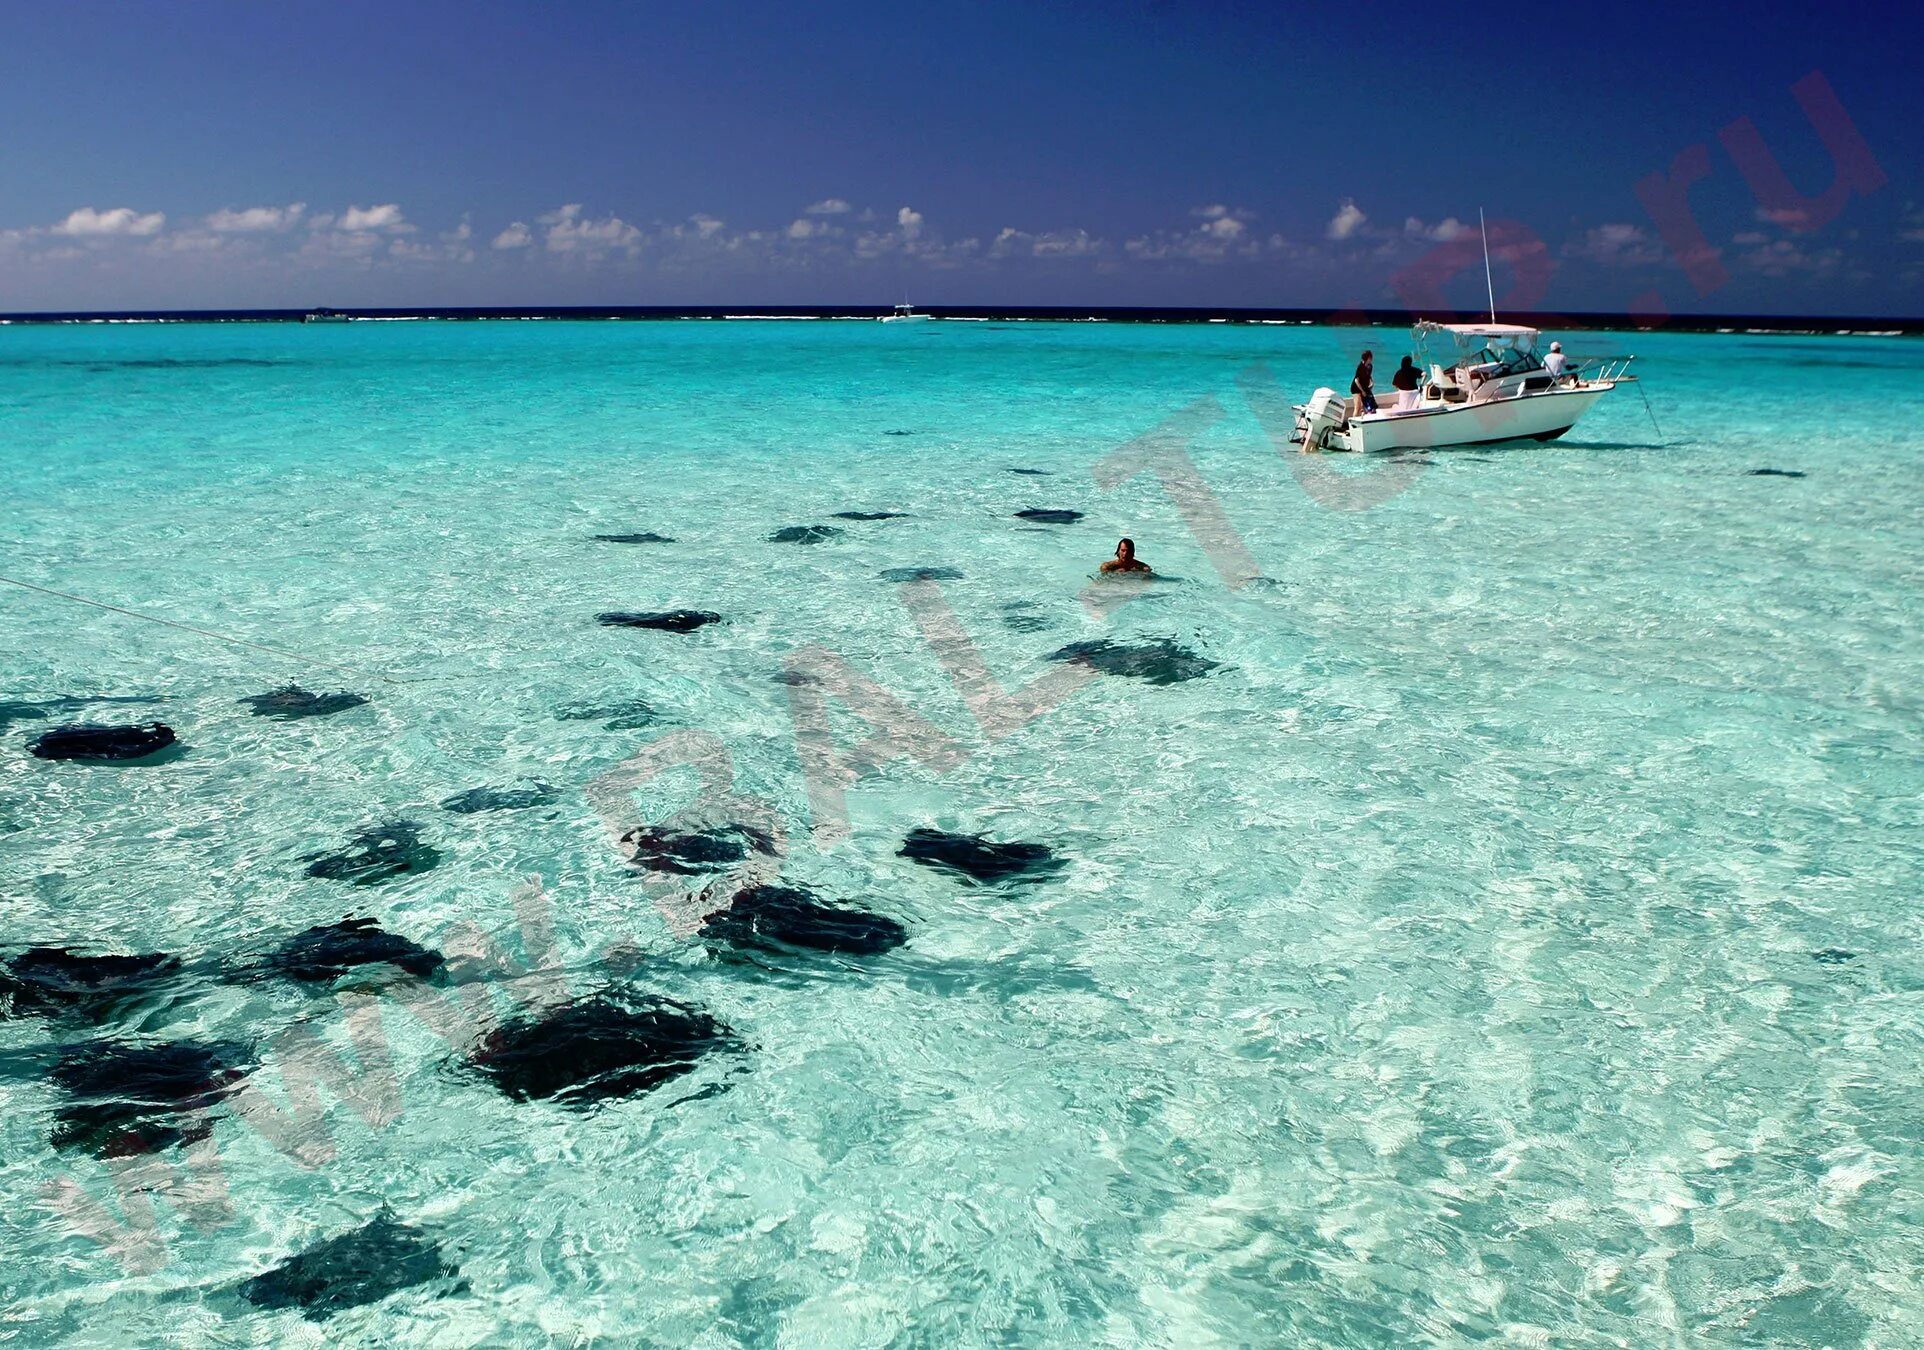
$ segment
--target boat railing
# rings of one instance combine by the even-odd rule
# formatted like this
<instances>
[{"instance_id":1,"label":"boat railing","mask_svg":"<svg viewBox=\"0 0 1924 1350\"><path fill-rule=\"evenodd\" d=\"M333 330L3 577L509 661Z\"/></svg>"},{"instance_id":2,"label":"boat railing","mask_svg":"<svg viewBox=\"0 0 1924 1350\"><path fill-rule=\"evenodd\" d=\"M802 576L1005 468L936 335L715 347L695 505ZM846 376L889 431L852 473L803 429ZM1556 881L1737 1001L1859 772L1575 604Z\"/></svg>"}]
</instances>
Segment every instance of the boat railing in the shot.
<instances>
[{"instance_id":1,"label":"boat railing","mask_svg":"<svg viewBox=\"0 0 1924 1350\"><path fill-rule=\"evenodd\" d=\"M1566 369L1565 375L1575 377L1585 383L1615 382L1629 377L1627 373L1630 363L1636 359L1634 355L1588 356Z\"/></svg>"}]
</instances>

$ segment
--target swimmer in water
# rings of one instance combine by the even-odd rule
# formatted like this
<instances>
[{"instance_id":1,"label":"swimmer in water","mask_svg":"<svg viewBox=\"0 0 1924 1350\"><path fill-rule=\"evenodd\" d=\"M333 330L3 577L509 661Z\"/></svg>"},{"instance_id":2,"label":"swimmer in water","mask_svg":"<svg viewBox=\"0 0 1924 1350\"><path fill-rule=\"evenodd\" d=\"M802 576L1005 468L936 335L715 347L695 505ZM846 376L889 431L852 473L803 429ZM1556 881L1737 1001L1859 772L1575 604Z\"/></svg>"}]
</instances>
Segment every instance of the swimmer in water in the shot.
<instances>
[{"instance_id":1,"label":"swimmer in water","mask_svg":"<svg viewBox=\"0 0 1924 1350\"><path fill-rule=\"evenodd\" d=\"M1129 573L1151 574L1152 570L1148 565L1136 558L1133 540L1125 537L1119 541L1114 558L1101 564L1099 570L1103 574Z\"/></svg>"}]
</instances>

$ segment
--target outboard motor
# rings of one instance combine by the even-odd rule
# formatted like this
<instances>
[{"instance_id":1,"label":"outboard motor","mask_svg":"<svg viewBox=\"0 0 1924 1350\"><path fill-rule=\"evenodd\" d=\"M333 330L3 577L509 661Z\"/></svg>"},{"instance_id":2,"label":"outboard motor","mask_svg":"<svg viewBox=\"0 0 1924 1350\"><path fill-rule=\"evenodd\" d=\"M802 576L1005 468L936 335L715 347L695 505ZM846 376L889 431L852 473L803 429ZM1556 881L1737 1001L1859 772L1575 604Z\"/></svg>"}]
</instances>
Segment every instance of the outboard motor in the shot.
<instances>
[{"instance_id":1,"label":"outboard motor","mask_svg":"<svg viewBox=\"0 0 1924 1350\"><path fill-rule=\"evenodd\" d=\"M1329 433L1346 429L1348 417L1348 400L1333 389L1323 387L1316 390L1298 414L1295 439L1306 452L1327 450Z\"/></svg>"}]
</instances>

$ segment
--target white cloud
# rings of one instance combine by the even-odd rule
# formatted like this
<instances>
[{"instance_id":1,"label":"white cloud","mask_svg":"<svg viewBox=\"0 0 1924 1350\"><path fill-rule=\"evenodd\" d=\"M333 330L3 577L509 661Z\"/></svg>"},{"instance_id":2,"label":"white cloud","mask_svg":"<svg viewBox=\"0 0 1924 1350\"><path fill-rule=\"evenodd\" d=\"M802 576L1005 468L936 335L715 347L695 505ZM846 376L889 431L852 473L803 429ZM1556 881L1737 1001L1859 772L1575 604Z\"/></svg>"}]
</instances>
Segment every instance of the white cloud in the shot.
<instances>
[{"instance_id":1,"label":"white cloud","mask_svg":"<svg viewBox=\"0 0 1924 1350\"><path fill-rule=\"evenodd\" d=\"M839 215L849 213L852 207L847 201L837 198L828 198L805 207L803 214L811 216Z\"/></svg>"},{"instance_id":2,"label":"white cloud","mask_svg":"<svg viewBox=\"0 0 1924 1350\"><path fill-rule=\"evenodd\" d=\"M528 247L532 242L532 234L525 222L515 221L493 238L491 246L498 250L514 250Z\"/></svg>"},{"instance_id":3,"label":"white cloud","mask_svg":"<svg viewBox=\"0 0 1924 1350\"><path fill-rule=\"evenodd\" d=\"M1218 203L1192 208L1189 214L1202 222L1188 231L1162 231L1128 240L1123 249L1135 259L1151 261L1184 261L1214 263L1259 256L1267 245L1262 239L1249 236L1248 222L1255 219L1254 212Z\"/></svg>"},{"instance_id":4,"label":"white cloud","mask_svg":"<svg viewBox=\"0 0 1924 1350\"><path fill-rule=\"evenodd\" d=\"M797 218L787 227L786 234L789 239L798 241L827 235L833 231L832 227L823 222L806 218Z\"/></svg>"},{"instance_id":5,"label":"white cloud","mask_svg":"<svg viewBox=\"0 0 1924 1350\"><path fill-rule=\"evenodd\" d=\"M61 223L51 228L54 234L73 237L150 236L158 233L165 224L165 214L158 212L143 214L125 206L99 212L90 206L73 210Z\"/></svg>"},{"instance_id":6,"label":"white cloud","mask_svg":"<svg viewBox=\"0 0 1924 1350\"><path fill-rule=\"evenodd\" d=\"M275 232L289 228L297 222L306 210L306 203L296 202L283 207L267 206L218 210L205 218L206 227L218 234Z\"/></svg>"},{"instance_id":7,"label":"white cloud","mask_svg":"<svg viewBox=\"0 0 1924 1350\"><path fill-rule=\"evenodd\" d=\"M1473 233L1472 228L1453 217L1448 217L1433 225L1428 225L1418 217L1410 216L1405 220L1404 231L1407 238L1437 242L1450 242Z\"/></svg>"},{"instance_id":8,"label":"white cloud","mask_svg":"<svg viewBox=\"0 0 1924 1350\"><path fill-rule=\"evenodd\" d=\"M915 241L920 235L923 223L923 216L908 206L902 206L897 213L897 223L904 238L909 241Z\"/></svg>"},{"instance_id":9,"label":"white cloud","mask_svg":"<svg viewBox=\"0 0 1924 1350\"><path fill-rule=\"evenodd\" d=\"M1738 256L1738 262L1769 277L1782 278L1795 273L1821 274L1834 272L1844 259L1841 251L1833 248L1807 251L1791 240L1780 238L1768 244L1750 250Z\"/></svg>"},{"instance_id":10,"label":"white cloud","mask_svg":"<svg viewBox=\"0 0 1924 1350\"><path fill-rule=\"evenodd\" d=\"M724 228L725 222L720 219L705 214L697 213L689 218L696 228L699 237L705 239L712 238Z\"/></svg>"},{"instance_id":11,"label":"white cloud","mask_svg":"<svg viewBox=\"0 0 1924 1350\"><path fill-rule=\"evenodd\" d=\"M1024 255L1044 259L1071 259L1094 255L1102 251L1102 242L1080 229L1050 231L1035 233L1005 226L990 245L988 256L994 258Z\"/></svg>"},{"instance_id":12,"label":"white cloud","mask_svg":"<svg viewBox=\"0 0 1924 1350\"><path fill-rule=\"evenodd\" d=\"M1328 223L1325 230L1326 237L1331 240L1340 241L1349 239L1367 219L1366 214L1350 198L1344 198L1337 212Z\"/></svg>"},{"instance_id":13,"label":"white cloud","mask_svg":"<svg viewBox=\"0 0 1924 1350\"><path fill-rule=\"evenodd\" d=\"M545 228L544 243L548 252L574 254L586 257L599 257L614 249L638 251L642 235L638 228L612 215L598 220L584 218L582 204L569 203L537 219Z\"/></svg>"},{"instance_id":14,"label":"white cloud","mask_svg":"<svg viewBox=\"0 0 1924 1350\"><path fill-rule=\"evenodd\" d=\"M382 231L397 232L412 230L404 219L401 208L397 204L389 203L363 209L352 205L336 222L339 229L350 232Z\"/></svg>"},{"instance_id":15,"label":"white cloud","mask_svg":"<svg viewBox=\"0 0 1924 1350\"><path fill-rule=\"evenodd\" d=\"M1898 237L1905 242L1924 243L1924 210L1913 204L1907 203L1904 210L1902 225Z\"/></svg>"},{"instance_id":16,"label":"white cloud","mask_svg":"<svg viewBox=\"0 0 1924 1350\"><path fill-rule=\"evenodd\" d=\"M1607 223L1592 228L1564 249L1566 256L1610 266L1636 267L1653 265L1662 261L1664 256L1663 247L1643 227L1630 223Z\"/></svg>"}]
</instances>

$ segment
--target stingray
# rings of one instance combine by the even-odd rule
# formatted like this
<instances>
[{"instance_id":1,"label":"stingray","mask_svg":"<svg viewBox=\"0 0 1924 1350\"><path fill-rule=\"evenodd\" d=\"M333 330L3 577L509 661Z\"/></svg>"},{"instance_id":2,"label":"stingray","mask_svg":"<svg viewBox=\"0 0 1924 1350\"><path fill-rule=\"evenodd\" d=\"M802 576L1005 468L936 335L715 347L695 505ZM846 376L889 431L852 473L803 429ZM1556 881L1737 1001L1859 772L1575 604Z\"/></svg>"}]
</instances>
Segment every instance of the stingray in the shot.
<instances>
[{"instance_id":1,"label":"stingray","mask_svg":"<svg viewBox=\"0 0 1924 1350\"><path fill-rule=\"evenodd\" d=\"M1797 479L1805 478L1807 474L1803 471L1772 468L1760 468L1748 471L1748 476L1768 476Z\"/></svg>"},{"instance_id":2,"label":"stingray","mask_svg":"<svg viewBox=\"0 0 1924 1350\"><path fill-rule=\"evenodd\" d=\"M1044 524L1070 524L1083 519L1083 512L1064 509L1026 509L1015 513L1017 518Z\"/></svg>"},{"instance_id":3,"label":"stingray","mask_svg":"<svg viewBox=\"0 0 1924 1350\"><path fill-rule=\"evenodd\" d=\"M16 1016L69 1016L96 1022L107 1020L154 993L180 971L180 960L166 953L87 955L56 947L35 947L18 954L0 968L0 1002Z\"/></svg>"},{"instance_id":4,"label":"stingray","mask_svg":"<svg viewBox=\"0 0 1924 1350\"><path fill-rule=\"evenodd\" d=\"M867 522L907 518L907 513L885 511L844 511L833 513L834 518Z\"/></svg>"},{"instance_id":5,"label":"stingray","mask_svg":"<svg viewBox=\"0 0 1924 1350\"><path fill-rule=\"evenodd\" d=\"M664 997L607 991L507 1023L484 1038L470 1063L508 1096L521 1101L550 1100L574 1109L641 1094L694 1070L705 1055L737 1044L729 1028L700 1010Z\"/></svg>"},{"instance_id":6,"label":"stingray","mask_svg":"<svg viewBox=\"0 0 1924 1350\"><path fill-rule=\"evenodd\" d=\"M624 534L598 534L592 537L597 541L624 544L651 544L676 542L674 538L651 532L640 532Z\"/></svg>"},{"instance_id":7,"label":"stingray","mask_svg":"<svg viewBox=\"0 0 1924 1350\"><path fill-rule=\"evenodd\" d=\"M858 909L820 903L808 892L799 888L769 885L750 888L737 893L729 907L708 917L701 930L702 937L737 949L771 951L807 950L849 955L875 955L901 946L907 939L907 930L897 920Z\"/></svg>"},{"instance_id":8,"label":"stingray","mask_svg":"<svg viewBox=\"0 0 1924 1350\"><path fill-rule=\"evenodd\" d=\"M237 1046L182 1041L155 1044L97 1041L65 1046L49 1077L64 1099L55 1111L51 1142L55 1148L82 1148L104 1158L157 1152L174 1145L205 1138L213 1128L211 1114L244 1075L234 1063L242 1057Z\"/></svg>"},{"instance_id":9,"label":"stingray","mask_svg":"<svg viewBox=\"0 0 1924 1350\"><path fill-rule=\"evenodd\" d=\"M155 722L150 724L121 726L73 725L61 727L44 733L29 745L30 752L37 758L88 763L126 762L144 759L176 745L177 737L173 730L162 723Z\"/></svg>"},{"instance_id":10,"label":"stingray","mask_svg":"<svg viewBox=\"0 0 1924 1350\"><path fill-rule=\"evenodd\" d=\"M655 725L661 720L660 715L653 706L644 700L635 699L615 702L580 702L558 705L553 714L561 720L580 721L602 721L606 730L640 729Z\"/></svg>"},{"instance_id":11,"label":"stingray","mask_svg":"<svg viewBox=\"0 0 1924 1350\"><path fill-rule=\"evenodd\" d=\"M1168 685L1202 677L1220 665L1165 639L1136 644L1117 643L1106 638L1069 644L1050 654L1050 660L1082 663L1104 674L1141 679L1153 685Z\"/></svg>"},{"instance_id":12,"label":"stingray","mask_svg":"<svg viewBox=\"0 0 1924 1350\"><path fill-rule=\"evenodd\" d=\"M237 701L251 706L254 715L286 721L325 716L362 706L370 702L366 697L346 692L319 694L308 691L296 684L290 684L266 693L247 697Z\"/></svg>"},{"instance_id":13,"label":"stingray","mask_svg":"<svg viewBox=\"0 0 1924 1350\"><path fill-rule=\"evenodd\" d=\"M714 612L683 609L662 612L604 612L597 615L597 621L604 626L636 628L679 633L690 633L705 625L722 622L722 616Z\"/></svg>"},{"instance_id":14,"label":"stingray","mask_svg":"<svg viewBox=\"0 0 1924 1350\"><path fill-rule=\"evenodd\" d=\"M979 883L1028 882L1051 878L1067 864L1045 845L1025 842L997 842L978 836L959 834L928 828L911 829L897 856Z\"/></svg>"},{"instance_id":15,"label":"stingray","mask_svg":"<svg viewBox=\"0 0 1924 1350\"><path fill-rule=\"evenodd\" d=\"M705 830L675 830L648 825L628 832L619 841L633 849L629 862L642 869L686 875L695 875L722 870L730 864L744 860L751 850L771 856L776 852L774 842L766 833L742 824L728 824Z\"/></svg>"},{"instance_id":16,"label":"stingray","mask_svg":"<svg viewBox=\"0 0 1924 1350\"><path fill-rule=\"evenodd\" d=\"M450 796L439 802L442 809L459 814L472 814L497 811L526 809L554 804L561 798L558 789L544 782L531 782L524 786L502 788L480 787Z\"/></svg>"},{"instance_id":17,"label":"stingray","mask_svg":"<svg viewBox=\"0 0 1924 1350\"><path fill-rule=\"evenodd\" d=\"M894 583L959 580L963 579L964 574L956 568L941 566L890 568L880 573L881 579Z\"/></svg>"},{"instance_id":18,"label":"stingray","mask_svg":"<svg viewBox=\"0 0 1924 1350\"><path fill-rule=\"evenodd\" d=\"M361 966L387 964L425 980L444 967L442 955L401 936L387 932L373 918L349 917L335 924L312 927L290 938L267 962L271 970L302 982L328 983Z\"/></svg>"},{"instance_id":19,"label":"stingray","mask_svg":"<svg viewBox=\"0 0 1924 1350\"><path fill-rule=\"evenodd\" d=\"M438 864L440 855L432 846L421 842L418 828L410 821L393 821L361 830L354 835L349 849L330 855L309 855L307 873L318 878L346 881L358 886L378 884L400 876L428 871Z\"/></svg>"},{"instance_id":20,"label":"stingray","mask_svg":"<svg viewBox=\"0 0 1924 1350\"><path fill-rule=\"evenodd\" d=\"M818 525L785 526L768 536L768 541L778 543L815 544L842 537L843 531L837 527Z\"/></svg>"},{"instance_id":21,"label":"stingray","mask_svg":"<svg viewBox=\"0 0 1924 1350\"><path fill-rule=\"evenodd\" d=\"M447 1293L462 1292L466 1287L458 1267L446 1260L439 1247L428 1235L383 1213L361 1228L317 1243L272 1269L239 1284L238 1293L251 1304L267 1310L295 1309L310 1321L324 1321L340 1311L381 1301L402 1290L448 1281Z\"/></svg>"}]
</instances>

